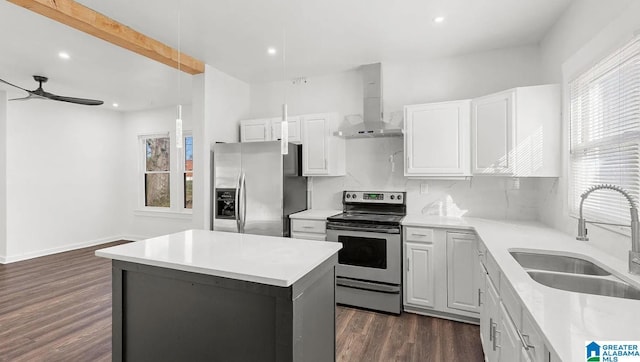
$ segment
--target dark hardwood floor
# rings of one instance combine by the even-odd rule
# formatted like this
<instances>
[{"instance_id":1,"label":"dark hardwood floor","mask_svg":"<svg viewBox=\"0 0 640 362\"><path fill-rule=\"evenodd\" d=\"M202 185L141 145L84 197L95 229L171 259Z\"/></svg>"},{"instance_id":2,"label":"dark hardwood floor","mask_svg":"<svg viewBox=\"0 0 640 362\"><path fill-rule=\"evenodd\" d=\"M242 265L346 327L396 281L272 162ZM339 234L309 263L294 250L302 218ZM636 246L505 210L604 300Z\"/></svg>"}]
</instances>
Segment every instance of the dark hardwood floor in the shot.
<instances>
[{"instance_id":1,"label":"dark hardwood floor","mask_svg":"<svg viewBox=\"0 0 640 362\"><path fill-rule=\"evenodd\" d=\"M123 243L123 241L0 266L0 361L111 361L111 261L93 256L96 249ZM400 317L338 306L336 323L337 339L337 361L483 361L483 356L477 326L405 313Z\"/></svg>"}]
</instances>

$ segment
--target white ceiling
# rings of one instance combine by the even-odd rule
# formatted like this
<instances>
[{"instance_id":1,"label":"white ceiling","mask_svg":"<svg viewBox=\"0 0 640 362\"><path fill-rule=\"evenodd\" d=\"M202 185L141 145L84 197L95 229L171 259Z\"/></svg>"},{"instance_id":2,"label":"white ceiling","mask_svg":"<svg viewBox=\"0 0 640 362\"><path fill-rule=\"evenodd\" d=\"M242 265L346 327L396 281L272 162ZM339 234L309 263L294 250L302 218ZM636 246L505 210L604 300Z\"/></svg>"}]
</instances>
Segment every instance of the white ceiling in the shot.
<instances>
[{"instance_id":1,"label":"white ceiling","mask_svg":"<svg viewBox=\"0 0 640 362\"><path fill-rule=\"evenodd\" d=\"M81 3L247 82L258 82L331 73L355 68L361 64L376 62L411 62L493 49L537 43L572 0L413 0L396 1L382 0L252 0L172 0L79 0ZM180 94L184 103L189 103L190 75L179 76L177 71L60 24L5 1L0 1L0 78L29 89L36 88L30 75L41 74L50 78L45 90L62 95L103 99L109 108L113 102L118 102L123 110L136 110L176 104ZM56 54L63 49L73 57L66 61L59 59ZM283 69L282 50L286 38L286 76ZM266 49L271 46L279 49L276 56L267 56ZM432 19L441 15L447 17L443 24L433 24ZM10 96L19 97L25 93L12 91Z\"/></svg>"}]
</instances>

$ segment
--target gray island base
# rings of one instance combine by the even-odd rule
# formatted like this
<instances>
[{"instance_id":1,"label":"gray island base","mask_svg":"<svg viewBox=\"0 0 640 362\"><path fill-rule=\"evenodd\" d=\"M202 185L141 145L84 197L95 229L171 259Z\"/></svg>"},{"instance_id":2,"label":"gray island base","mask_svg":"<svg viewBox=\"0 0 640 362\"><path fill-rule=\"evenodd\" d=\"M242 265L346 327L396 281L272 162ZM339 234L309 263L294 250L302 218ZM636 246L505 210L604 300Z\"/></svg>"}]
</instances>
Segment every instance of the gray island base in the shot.
<instances>
[{"instance_id":1,"label":"gray island base","mask_svg":"<svg viewBox=\"0 0 640 362\"><path fill-rule=\"evenodd\" d=\"M335 269L341 244L285 238L204 230L187 230L182 232L97 250L95 255L112 259L113 361L335 361Z\"/></svg>"},{"instance_id":2,"label":"gray island base","mask_svg":"<svg viewBox=\"0 0 640 362\"><path fill-rule=\"evenodd\" d=\"M113 260L113 361L335 361L335 268L338 254L334 254L290 286L284 287L234 279L118 260Z\"/></svg>"}]
</instances>

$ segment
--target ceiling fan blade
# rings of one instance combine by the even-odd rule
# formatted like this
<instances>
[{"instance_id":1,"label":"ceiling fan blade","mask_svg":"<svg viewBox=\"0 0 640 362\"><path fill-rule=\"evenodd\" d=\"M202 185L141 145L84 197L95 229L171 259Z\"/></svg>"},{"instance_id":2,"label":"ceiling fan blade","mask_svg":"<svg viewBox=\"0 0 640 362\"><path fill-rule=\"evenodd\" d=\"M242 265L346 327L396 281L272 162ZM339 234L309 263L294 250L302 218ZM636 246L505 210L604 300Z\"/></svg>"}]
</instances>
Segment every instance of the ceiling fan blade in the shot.
<instances>
[{"instance_id":1,"label":"ceiling fan blade","mask_svg":"<svg viewBox=\"0 0 640 362\"><path fill-rule=\"evenodd\" d=\"M36 95L32 93L29 93L29 95L25 97L19 98L7 99L10 101L23 101L33 99L41 99L46 100L47 98Z\"/></svg>"},{"instance_id":2,"label":"ceiling fan blade","mask_svg":"<svg viewBox=\"0 0 640 362\"><path fill-rule=\"evenodd\" d=\"M93 106L102 105L104 102L100 100L87 99L71 97L61 96L45 92L42 96L49 99L59 101L77 104L84 105L88 105Z\"/></svg>"},{"instance_id":3,"label":"ceiling fan blade","mask_svg":"<svg viewBox=\"0 0 640 362\"><path fill-rule=\"evenodd\" d=\"M28 92L32 92L26 89L13 84L4 80L0 79L0 82L4 83L11 86L22 90Z\"/></svg>"}]
</instances>

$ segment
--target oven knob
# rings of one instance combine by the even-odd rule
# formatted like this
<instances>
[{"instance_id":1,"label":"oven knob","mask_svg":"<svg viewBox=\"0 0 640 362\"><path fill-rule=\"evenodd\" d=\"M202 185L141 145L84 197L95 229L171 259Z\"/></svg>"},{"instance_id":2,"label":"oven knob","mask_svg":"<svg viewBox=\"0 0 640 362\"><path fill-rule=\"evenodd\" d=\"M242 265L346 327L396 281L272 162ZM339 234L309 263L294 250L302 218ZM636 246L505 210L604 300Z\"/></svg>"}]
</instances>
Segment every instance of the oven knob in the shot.
<instances>
[{"instance_id":1,"label":"oven knob","mask_svg":"<svg viewBox=\"0 0 640 362\"><path fill-rule=\"evenodd\" d=\"M392 200L394 200L395 196L394 198L394 195L391 195L390 198Z\"/></svg>"},{"instance_id":2,"label":"oven knob","mask_svg":"<svg viewBox=\"0 0 640 362\"><path fill-rule=\"evenodd\" d=\"M356 199L354 198L356 198L356 194L352 194L352 198Z\"/></svg>"},{"instance_id":3,"label":"oven knob","mask_svg":"<svg viewBox=\"0 0 640 362\"><path fill-rule=\"evenodd\" d=\"M350 194L346 194L346 198L351 198L351 195Z\"/></svg>"},{"instance_id":4,"label":"oven knob","mask_svg":"<svg viewBox=\"0 0 640 362\"><path fill-rule=\"evenodd\" d=\"M403 199L402 198L402 195L398 195L397 198L399 200Z\"/></svg>"}]
</instances>

